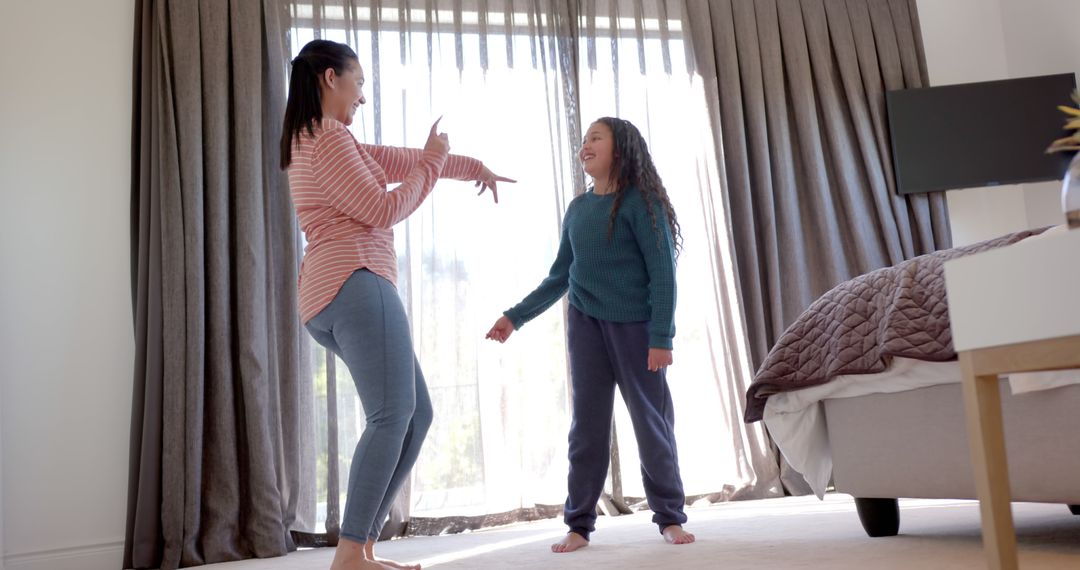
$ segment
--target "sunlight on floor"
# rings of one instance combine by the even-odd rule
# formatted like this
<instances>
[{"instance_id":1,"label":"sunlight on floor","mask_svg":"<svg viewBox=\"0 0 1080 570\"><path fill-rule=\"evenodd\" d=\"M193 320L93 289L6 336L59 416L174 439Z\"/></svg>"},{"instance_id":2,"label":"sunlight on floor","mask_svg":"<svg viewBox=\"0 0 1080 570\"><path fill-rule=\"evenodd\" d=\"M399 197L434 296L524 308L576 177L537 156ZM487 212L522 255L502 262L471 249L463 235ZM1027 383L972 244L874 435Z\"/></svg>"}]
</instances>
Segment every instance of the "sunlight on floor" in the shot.
<instances>
[{"instance_id":1,"label":"sunlight on floor","mask_svg":"<svg viewBox=\"0 0 1080 570\"><path fill-rule=\"evenodd\" d=\"M565 531L559 530L547 533L500 541L495 543L478 546L459 551L447 553L423 559L416 562L424 568L434 567L439 565L462 560L490 553L536 542L554 540L563 536Z\"/></svg>"}]
</instances>

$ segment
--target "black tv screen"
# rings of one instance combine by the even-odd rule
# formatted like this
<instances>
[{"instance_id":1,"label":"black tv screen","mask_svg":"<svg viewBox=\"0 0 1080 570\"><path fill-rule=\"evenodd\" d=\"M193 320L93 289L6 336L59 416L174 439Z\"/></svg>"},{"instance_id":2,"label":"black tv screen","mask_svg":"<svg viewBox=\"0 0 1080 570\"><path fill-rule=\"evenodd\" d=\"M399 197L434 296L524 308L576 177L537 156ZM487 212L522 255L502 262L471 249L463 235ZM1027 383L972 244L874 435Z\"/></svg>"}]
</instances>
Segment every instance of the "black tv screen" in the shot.
<instances>
[{"instance_id":1,"label":"black tv screen","mask_svg":"<svg viewBox=\"0 0 1080 570\"><path fill-rule=\"evenodd\" d=\"M1056 106L1061 105L1075 106L1070 97L1076 86L1074 75L1070 73L986 82L890 91L886 93L886 104L898 193L904 194L1061 179L1070 158L1060 153L1049 155L1044 151L1053 140L1070 134L1064 130L1065 116Z\"/></svg>"}]
</instances>

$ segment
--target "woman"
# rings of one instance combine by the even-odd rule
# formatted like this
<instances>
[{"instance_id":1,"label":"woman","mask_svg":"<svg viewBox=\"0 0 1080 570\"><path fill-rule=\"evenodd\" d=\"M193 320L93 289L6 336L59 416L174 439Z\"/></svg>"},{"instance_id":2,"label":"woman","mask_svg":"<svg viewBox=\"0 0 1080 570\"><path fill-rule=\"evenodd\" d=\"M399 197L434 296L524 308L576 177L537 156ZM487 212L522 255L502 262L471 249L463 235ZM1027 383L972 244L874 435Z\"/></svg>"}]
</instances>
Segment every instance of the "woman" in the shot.
<instances>
[{"instance_id":1,"label":"woman","mask_svg":"<svg viewBox=\"0 0 1080 570\"><path fill-rule=\"evenodd\" d=\"M354 453L340 539L331 570L414 568L394 562L375 559L373 549L391 505L415 461L432 420L432 409L425 382L414 354L406 314L395 287L397 266L392 227L418 208L440 177L476 181L481 193L490 188L497 203L497 182L515 182L494 174L478 160L449 154L448 138L433 125L423 150L359 144L347 128L358 106L366 101L362 93L364 75L356 55L347 45L317 39L305 45L293 62L281 147L281 166L287 170L293 202L308 243L300 271L299 292L300 317L315 340L344 360L354 380L366 415L366 426ZM401 184L387 192L390 183Z\"/></svg>"}]
</instances>

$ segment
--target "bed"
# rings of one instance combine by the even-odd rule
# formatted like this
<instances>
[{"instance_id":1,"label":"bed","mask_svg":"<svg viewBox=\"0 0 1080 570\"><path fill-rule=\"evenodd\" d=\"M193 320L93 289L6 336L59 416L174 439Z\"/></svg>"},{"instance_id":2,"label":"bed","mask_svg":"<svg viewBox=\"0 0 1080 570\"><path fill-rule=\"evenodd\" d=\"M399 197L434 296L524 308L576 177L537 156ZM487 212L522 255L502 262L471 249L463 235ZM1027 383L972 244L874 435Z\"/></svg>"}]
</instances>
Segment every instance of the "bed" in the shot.
<instances>
[{"instance_id":1,"label":"bed","mask_svg":"<svg viewBox=\"0 0 1080 570\"><path fill-rule=\"evenodd\" d=\"M781 453L820 498L831 483L836 491L853 495L862 525L869 536L892 536L899 530L898 498L976 499L964 420L959 367L952 347L942 269L947 259L1013 244L1024 239L1039 239L1044 229L1010 235L971 246L937 252L863 275L837 286L813 304L783 334L758 371L747 393L747 421L763 421ZM1080 437L1063 437L1059 434L1080 434L1080 370L1011 375L1000 382L1013 501L1064 503L1074 515L1080 512ZM1066 231L1058 226L1045 231Z\"/></svg>"}]
</instances>

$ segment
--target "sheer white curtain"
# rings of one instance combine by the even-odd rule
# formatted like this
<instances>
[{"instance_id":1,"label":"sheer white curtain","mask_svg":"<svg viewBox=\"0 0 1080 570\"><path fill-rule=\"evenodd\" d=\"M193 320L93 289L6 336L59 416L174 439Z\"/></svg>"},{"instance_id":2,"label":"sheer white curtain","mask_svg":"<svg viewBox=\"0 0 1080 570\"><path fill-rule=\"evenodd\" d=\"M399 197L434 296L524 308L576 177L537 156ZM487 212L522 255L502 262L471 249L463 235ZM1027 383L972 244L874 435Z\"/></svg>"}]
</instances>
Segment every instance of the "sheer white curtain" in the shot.
<instances>
[{"instance_id":1,"label":"sheer white curtain","mask_svg":"<svg viewBox=\"0 0 1080 570\"><path fill-rule=\"evenodd\" d=\"M426 2L322 2L293 4L292 53L317 36L352 45L368 77L365 91L369 103L359 110L352 131L363 142L401 146L423 146L431 123L441 115L440 129L448 133L452 152L479 158L495 171L520 181L502 186L500 204L494 204L489 193L477 198L473 184L443 180L417 213L395 228L400 272L398 287L409 313L415 345L433 400L435 419L404 500L412 519L504 513L540 505L560 505L565 495L567 412L567 379L562 312L552 309L502 346L483 338L493 321L541 280L557 250L560 219L580 175L570 160L579 135L567 132L565 62L558 59L556 24L548 1ZM364 421L347 369L339 362L335 368L337 382L339 453L329 463L340 470L342 501L347 466ZM319 497L325 497L325 422L319 425ZM326 366L316 369L317 395L326 398ZM321 353L313 361L326 362Z\"/></svg>"},{"instance_id":2,"label":"sheer white curtain","mask_svg":"<svg viewBox=\"0 0 1080 570\"><path fill-rule=\"evenodd\" d=\"M503 185L498 206L487 195L477 198L472 184L443 180L419 211L395 229L400 271L398 289L409 311L416 348L434 402L435 421L409 486L391 517L411 520L409 533L429 533L557 514L565 497L569 405L563 304L555 306L500 345L482 338L495 319L543 280L556 254L561 217L569 200L584 187L576 155L582 129L598 116L617 115L634 122L646 136L682 223L687 248L680 258L675 365L668 374L676 404L676 430L687 493L719 499L780 493L774 465L759 424L744 427L739 406L749 372L730 265L730 250L709 121L699 78L688 68L681 2L570 2L554 0L320 0L291 3L293 54L315 36L348 43L356 50L367 75L368 104L359 111L352 130L360 141L401 146L422 146L431 123L440 116L454 153L472 156L519 183ZM346 368L339 362L328 375L322 350L314 358L317 396L326 399L329 376L338 403L338 453L328 454L325 404L317 404L317 501L325 502L327 470L339 469L342 483L364 420ZM623 495L643 497L632 434L624 409L618 419ZM306 528L321 531L326 512Z\"/></svg>"}]
</instances>

